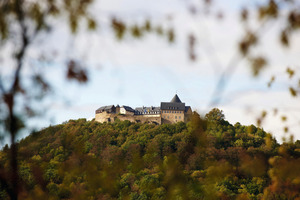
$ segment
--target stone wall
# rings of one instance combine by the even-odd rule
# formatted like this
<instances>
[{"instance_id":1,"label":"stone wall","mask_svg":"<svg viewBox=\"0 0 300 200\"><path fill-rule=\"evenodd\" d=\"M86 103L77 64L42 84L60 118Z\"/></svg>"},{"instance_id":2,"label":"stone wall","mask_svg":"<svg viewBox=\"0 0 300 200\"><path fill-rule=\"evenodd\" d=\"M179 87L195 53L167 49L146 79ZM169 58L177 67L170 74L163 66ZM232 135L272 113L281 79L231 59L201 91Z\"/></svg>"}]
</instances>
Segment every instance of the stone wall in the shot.
<instances>
[{"instance_id":1,"label":"stone wall","mask_svg":"<svg viewBox=\"0 0 300 200\"><path fill-rule=\"evenodd\" d=\"M151 116L137 115L127 115L111 113L103 112L101 113L97 113L95 117L95 121L102 122L100 123L107 122L113 122L117 119L123 121L127 120L131 122L151 123L160 124L162 123L160 115Z\"/></svg>"},{"instance_id":2,"label":"stone wall","mask_svg":"<svg viewBox=\"0 0 300 200\"><path fill-rule=\"evenodd\" d=\"M184 111L170 111L168 110L167 114L164 109L163 111L162 109L162 114L161 114L163 121L163 123L172 124L170 123L184 122L185 120L185 116ZM181 113L178 113L179 112Z\"/></svg>"},{"instance_id":3,"label":"stone wall","mask_svg":"<svg viewBox=\"0 0 300 200\"><path fill-rule=\"evenodd\" d=\"M152 117L148 116L147 117L142 115L140 116L135 116L136 122L147 123L161 124L162 123L161 118L160 116L150 116Z\"/></svg>"},{"instance_id":4,"label":"stone wall","mask_svg":"<svg viewBox=\"0 0 300 200\"><path fill-rule=\"evenodd\" d=\"M165 113L163 110L161 114L151 115L132 115L132 113L128 114L120 114L103 112L101 113L97 113L95 116L95 121L102 122L100 123L107 122L113 122L117 119L123 121L127 120L131 122L149 123L162 124L170 124L180 122L187 122L192 114L192 110L190 110L186 113L185 114L182 110L181 113L171 113L173 112Z\"/></svg>"},{"instance_id":5,"label":"stone wall","mask_svg":"<svg viewBox=\"0 0 300 200\"><path fill-rule=\"evenodd\" d=\"M100 123L107 122L114 122L115 118L116 118L116 114L115 113L111 113L103 112L101 113L97 113L95 116L95 121L102 122Z\"/></svg>"}]
</instances>

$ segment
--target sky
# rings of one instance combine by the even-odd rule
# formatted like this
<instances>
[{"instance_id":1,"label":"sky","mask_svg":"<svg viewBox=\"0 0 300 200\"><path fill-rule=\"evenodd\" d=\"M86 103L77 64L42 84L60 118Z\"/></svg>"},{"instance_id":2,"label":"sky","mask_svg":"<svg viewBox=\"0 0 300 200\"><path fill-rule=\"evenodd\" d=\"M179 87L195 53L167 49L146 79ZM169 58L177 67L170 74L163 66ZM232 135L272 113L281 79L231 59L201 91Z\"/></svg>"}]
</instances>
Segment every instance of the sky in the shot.
<instances>
[{"instance_id":1,"label":"sky","mask_svg":"<svg viewBox=\"0 0 300 200\"><path fill-rule=\"evenodd\" d=\"M250 13L260 1L215 1L210 9L202 5L197 1L154 0L150 1L126 0L97 0L90 10L98 25L97 31L87 32L83 25L76 35L72 35L62 20L53 20L53 32L39 36L30 48L25 61L27 66L23 72L24 77L30 76L34 67L40 70L52 86L52 92L41 102L36 103L36 107L42 105L43 117L37 117L27 122L29 127L39 128L57 124L73 119L83 118L92 119L96 109L102 106L114 104L127 105L134 108L140 106L160 106L160 102L170 101L177 92L181 100L198 112L203 116L213 107L217 107L223 110L227 121L233 124L237 122L246 125L255 124L263 111L267 111L267 115L261 126L264 130L273 134L280 143L283 138L293 134L295 139L300 139L300 104L299 98L289 95L289 86L296 84L297 78L289 79L285 72L287 66L300 71L299 61L300 45L300 38L295 35L291 47L287 50L278 43L278 32L282 27L282 23L276 23L264 25L259 46L253 54L268 56L268 67L257 77L253 77L248 63L244 58L234 62L235 70L226 82L225 88L217 104L212 105L213 94L222 73L231 63L238 54L238 42L244 34L243 27L239 17L239 10L245 6L250 6ZM149 18L154 25L161 25L166 29L173 28L175 32L175 43L169 43L165 38L152 33L146 35L141 39L134 39L128 33L121 42L116 40L109 23L112 16L116 16L129 24L139 24ZM65 79L66 63L68 59L75 59L88 69L89 82L85 84L79 84ZM13 47L8 45L1 49L3 66L0 72L4 74L10 74L9 64L13 62L7 55ZM188 43L187 36L192 33L197 37L196 45L197 61L190 61L188 54ZM256 17L253 12L249 21L250 27L256 29L261 26L255 21ZM276 76L276 80L270 89L267 84L272 76ZM197 6L198 14L191 14L190 8L193 4ZM39 60L41 54L47 58L43 61ZM285 126L289 127L288 134L283 131ZM286 115L287 121L283 122L281 117ZM19 137L24 137L28 132L24 131ZM222 11L223 19L217 18Z\"/></svg>"}]
</instances>

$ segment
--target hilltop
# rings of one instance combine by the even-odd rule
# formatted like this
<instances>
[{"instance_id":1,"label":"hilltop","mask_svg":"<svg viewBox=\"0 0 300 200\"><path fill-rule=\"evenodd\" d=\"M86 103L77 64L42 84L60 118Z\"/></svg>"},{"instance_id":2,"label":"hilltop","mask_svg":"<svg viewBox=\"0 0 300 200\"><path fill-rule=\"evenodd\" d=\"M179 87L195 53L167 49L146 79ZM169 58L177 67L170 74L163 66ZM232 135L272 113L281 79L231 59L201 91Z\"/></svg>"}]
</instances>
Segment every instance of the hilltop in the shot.
<instances>
[{"instance_id":1,"label":"hilltop","mask_svg":"<svg viewBox=\"0 0 300 200\"><path fill-rule=\"evenodd\" d=\"M279 145L273 137L260 128L253 126L244 126L238 123L233 125L226 121L222 112L214 108L203 120L196 112L192 116L190 122L186 123L182 122L161 125L136 123L116 120L112 123L101 123L94 121L86 121L85 119L71 120L63 124L46 128L38 132L33 133L19 142L19 153L18 157L21 186L20 199L149 199L294 199L299 198L300 184L300 141ZM8 145L0 153L1 175L6 174L9 170ZM4 185L1 185L0 199L7 199Z\"/></svg>"}]
</instances>

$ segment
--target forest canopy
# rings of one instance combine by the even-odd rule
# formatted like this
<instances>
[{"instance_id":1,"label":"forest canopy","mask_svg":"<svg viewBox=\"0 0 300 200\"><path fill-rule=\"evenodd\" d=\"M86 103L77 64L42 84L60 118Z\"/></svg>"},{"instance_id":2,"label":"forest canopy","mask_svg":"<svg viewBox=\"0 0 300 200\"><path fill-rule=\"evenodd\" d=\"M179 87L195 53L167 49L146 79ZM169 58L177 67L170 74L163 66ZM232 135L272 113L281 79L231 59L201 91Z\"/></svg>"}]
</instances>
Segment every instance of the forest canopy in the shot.
<instances>
[{"instance_id":1,"label":"forest canopy","mask_svg":"<svg viewBox=\"0 0 300 200\"><path fill-rule=\"evenodd\" d=\"M19 195L19 199L175 199L299 199L300 181L300 173L298 169L300 165L300 141L278 144L276 140L262 129L253 125L245 126L238 123L233 125L226 121L223 113L218 109L214 109L203 118L194 112L191 121L187 123L165 124L161 125L134 123L127 121L119 121L112 123L100 123L83 119L73 120L32 133L18 143L19 150L18 154L19 174L21 181ZM5 146L0 153L1 176L5 176L10 169L9 160L9 147ZM9 199L7 193L10 186L1 184L0 199Z\"/></svg>"}]
</instances>

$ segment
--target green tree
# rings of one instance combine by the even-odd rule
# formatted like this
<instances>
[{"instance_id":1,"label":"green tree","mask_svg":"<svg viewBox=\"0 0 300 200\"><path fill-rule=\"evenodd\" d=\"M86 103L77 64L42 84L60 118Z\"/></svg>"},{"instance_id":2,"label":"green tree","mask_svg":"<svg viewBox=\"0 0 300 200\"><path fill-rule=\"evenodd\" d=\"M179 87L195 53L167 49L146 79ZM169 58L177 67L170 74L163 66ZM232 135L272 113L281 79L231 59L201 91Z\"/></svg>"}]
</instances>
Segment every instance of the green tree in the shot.
<instances>
[{"instance_id":1,"label":"green tree","mask_svg":"<svg viewBox=\"0 0 300 200\"><path fill-rule=\"evenodd\" d=\"M210 122L220 122L224 120L225 120L225 115L224 115L222 110L220 110L217 108L213 108L210 112L205 115L205 119L209 121Z\"/></svg>"}]
</instances>

